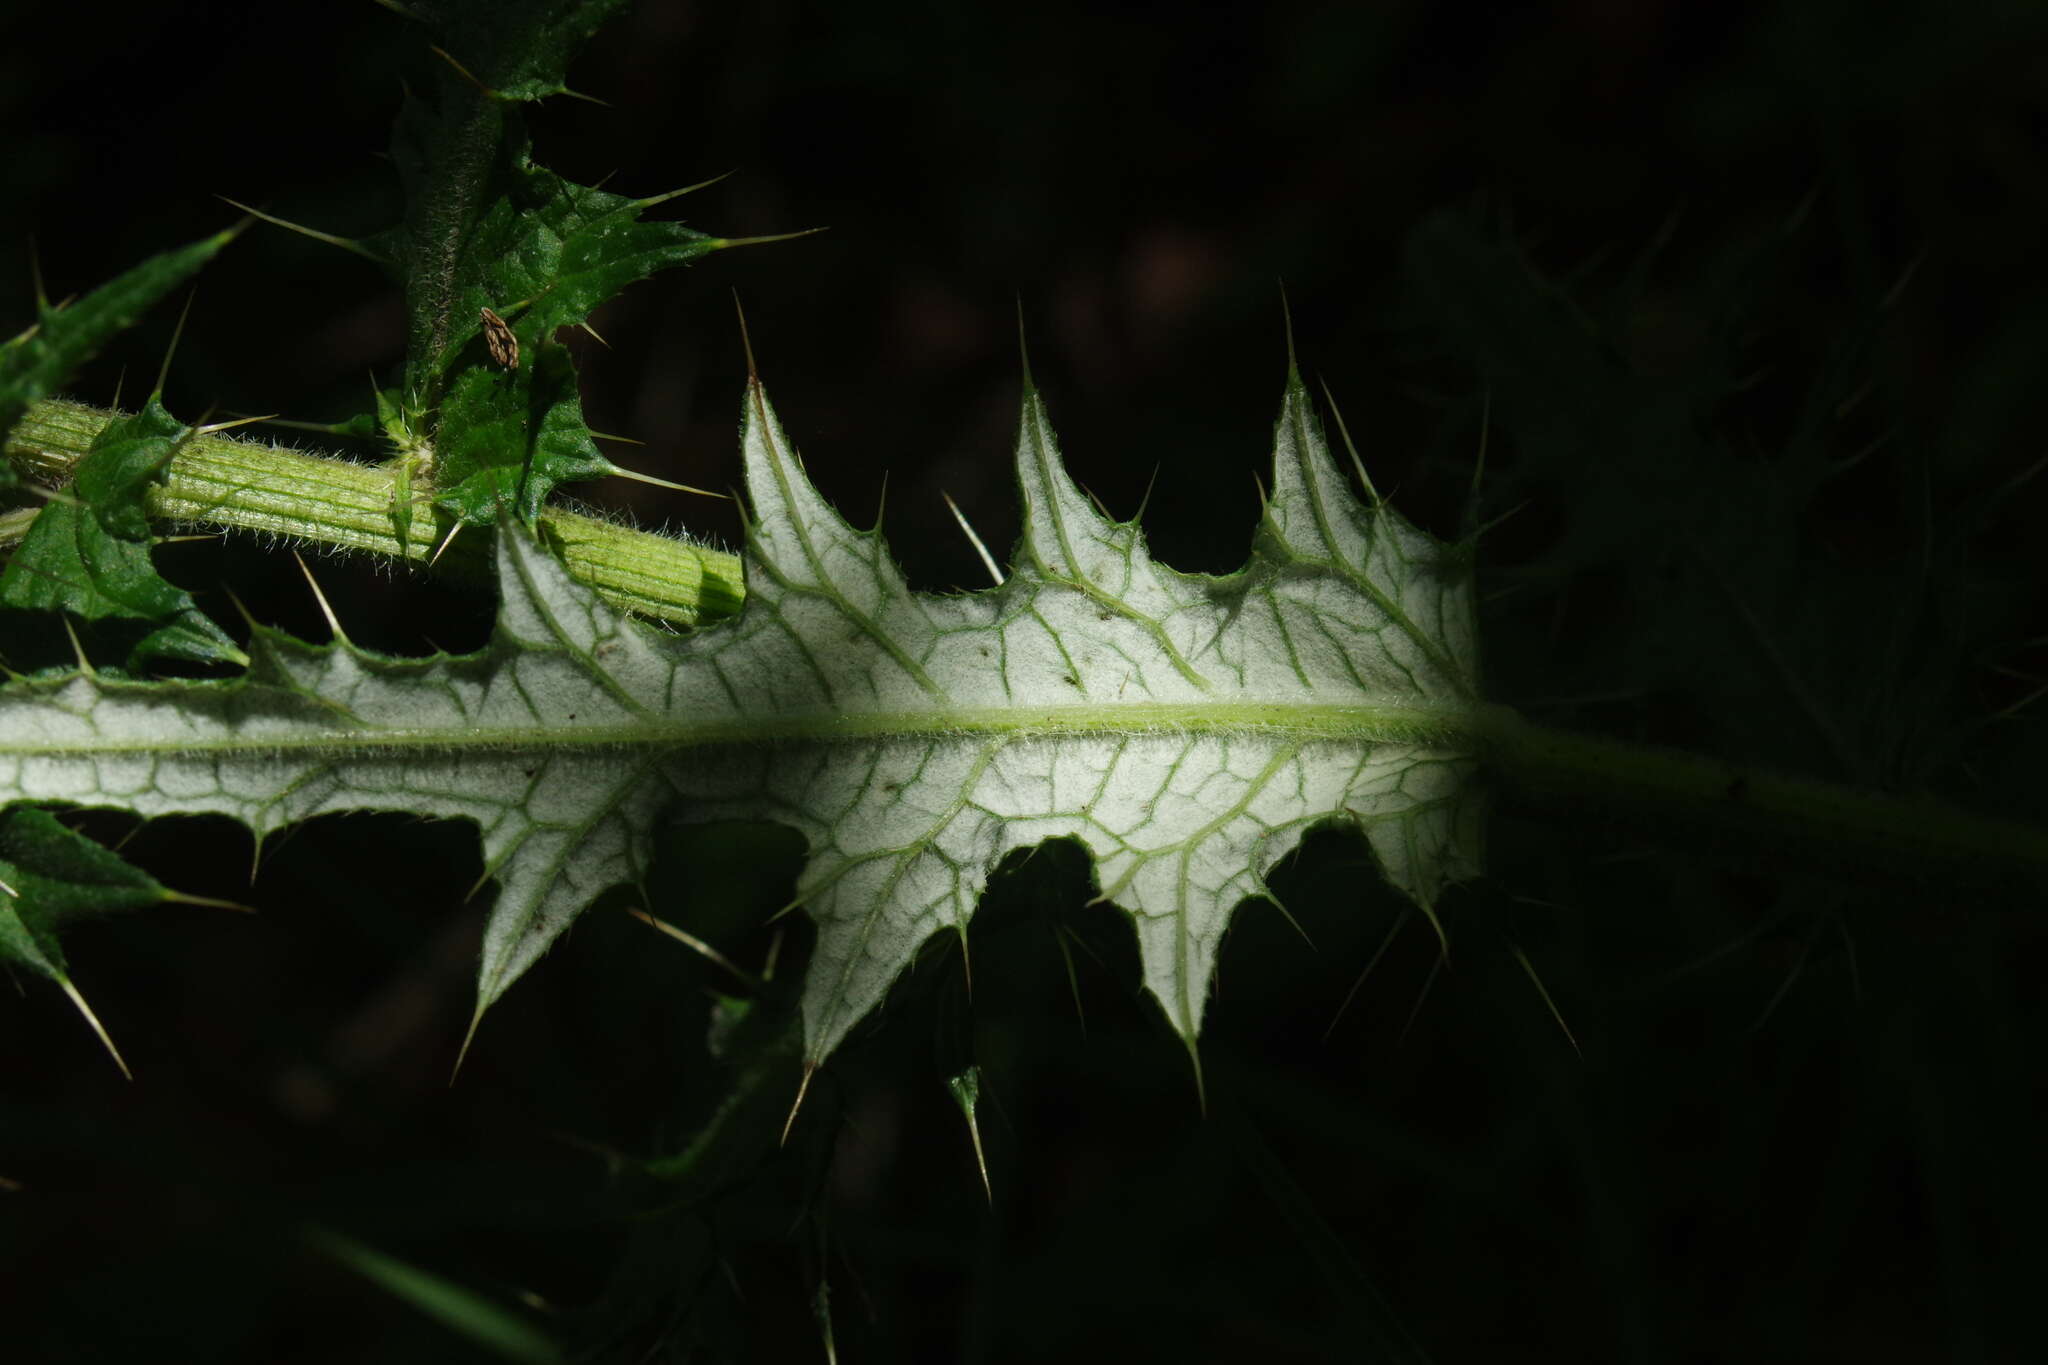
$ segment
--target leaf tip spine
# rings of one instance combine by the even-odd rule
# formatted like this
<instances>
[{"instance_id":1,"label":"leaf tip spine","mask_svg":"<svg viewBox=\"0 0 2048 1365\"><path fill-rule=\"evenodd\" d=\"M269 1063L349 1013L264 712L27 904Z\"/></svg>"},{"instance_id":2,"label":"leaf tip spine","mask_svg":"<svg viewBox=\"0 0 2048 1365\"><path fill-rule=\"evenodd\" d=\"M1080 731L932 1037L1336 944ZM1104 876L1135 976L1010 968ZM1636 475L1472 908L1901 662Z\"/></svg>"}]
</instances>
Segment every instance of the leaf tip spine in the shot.
<instances>
[{"instance_id":1,"label":"leaf tip spine","mask_svg":"<svg viewBox=\"0 0 2048 1365\"><path fill-rule=\"evenodd\" d=\"M256 908L229 900L182 892L166 887L161 895L164 902L220 909L247 914L257 914Z\"/></svg>"},{"instance_id":2,"label":"leaf tip spine","mask_svg":"<svg viewBox=\"0 0 2048 1365\"><path fill-rule=\"evenodd\" d=\"M334 642L346 647L351 646L351 642L326 596L319 586L302 556L293 550L293 557L305 578L319 608L330 628Z\"/></svg>"},{"instance_id":3,"label":"leaf tip spine","mask_svg":"<svg viewBox=\"0 0 2048 1365\"><path fill-rule=\"evenodd\" d=\"M1530 980L1542 1002L1579 1059L1584 1062L1584 1054L1574 1035L1535 967L1519 944L1510 943L1510 951Z\"/></svg>"},{"instance_id":4,"label":"leaf tip spine","mask_svg":"<svg viewBox=\"0 0 2048 1365\"><path fill-rule=\"evenodd\" d=\"M1191 1067L1199 1113L1206 1120L1208 1114L1205 1077L1197 1039L1193 1032L1183 1032L1182 1037Z\"/></svg>"},{"instance_id":5,"label":"leaf tip spine","mask_svg":"<svg viewBox=\"0 0 2048 1365\"><path fill-rule=\"evenodd\" d=\"M617 477L674 491L722 499L727 495L699 488L627 468L606 461L606 473L610 476ZM607 439L628 439L612 437Z\"/></svg>"},{"instance_id":6,"label":"leaf tip spine","mask_svg":"<svg viewBox=\"0 0 2048 1365\"><path fill-rule=\"evenodd\" d=\"M645 210L709 187L735 174L736 167L701 181L676 189L645 197L635 202L635 208Z\"/></svg>"},{"instance_id":7,"label":"leaf tip spine","mask_svg":"<svg viewBox=\"0 0 2048 1365\"><path fill-rule=\"evenodd\" d=\"M65 631L74 653L80 675L89 679L97 679L97 672L88 658L70 617L67 615L63 621Z\"/></svg>"},{"instance_id":8,"label":"leaf tip spine","mask_svg":"<svg viewBox=\"0 0 2048 1365\"><path fill-rule=\"evenodd\" d=\"M807 1094L809 1086L818 1066L816 1060L807 1060L805 1064L797 1093L782 1130L778 1144L779 1148L786 1146L796 1118Z\"/></svg>"},{"instance_id":9,"label":"leaf tip spine","mask_svg":"<svg viewBox=\"0 0 2048 1365\"><path fill-rule=\"evenodd\" d=\"M47 315L51 310L40 260L39 246L32 235L27 244L32 287L38 315ZM37 329L33 326L17 340L24 340Z\"/></svg>"},{"instance_id":10,"label":"leaf tip spine","mask_svg":"<svg viewBox=\"0 0 2048 1365\"><path fill-rule=\"evenodd\" d=\"M459 1076L482 1019L488 1007L488 1002L480 997L458 1049L458 1053L450 1072L448 1083L449 1088L453 1088Z\"/></svg>"},{"instance_id":11,"label":"leaf tip spine","mask_svg":"<svg viewBox=\"0 0 2048 1365\"><path fill-rule=\"evenodd\" d=\"M1259 893L1272 905L1312 952L1317 951L1314 941L1296 917L1270 887L1262 884Z\"/></svg>"},{"instance_id":12,"label":"leaf tip spine","mask_svg":"<svg viewBox=\"0 0 2048 1365\"><path fill-rule=\"evenodd\" d=\"M160 401L168 376L168 372L177 351L196 293L196 285L187 294L161 365L155 385L150 396L151 401Z\"/></svg>"},{"instance_id":13,"label":"leaf tip spine","mask_svg":"<svg viewBox=\"0 0 2048 1365\"><path fill-rule=\"evenodd\" d=\"M1287 384L1290 389L1298 388L1301 383L1299 374L1290 302L1284 280L1277 281L1283 320L1283 330L1287 360Z\"/></svg>"},{"instance_id":14,"label":"leaf tip spine","mask_svg":"<svg viewBox=\"0 0 2048 1365\"><path fill-rule=\"evenodd\" d=\"M744 311L737 288L733 292L733 299L738 327L747 369L749 389L758 394L762 387Z\"/></svg>"},{"instance_id":15,"label":"leaf tip spine","mask_svg":"<svg viewBox=\"0 0 2048 1365\"><path fill-rule=\"evenodd\" d=\"M1036 388L1030 362L1023 305L1021 294L1015 299L1019 356L1023 391L1027 404L1036 397Z\"/></svg>"},{"instance_id":16,"label":"leaf tip spine","mask_svg":"<svg viewBox=\"0 0 2048 1365\"><path fill-rule=\"evenodd\" d=\"M1135 528L1141 528L1143 519L1154 491L1161 467L1159 462L1155 461L1137 508L1127 524Z\"/></svg>"},{"instance_id":17,"label":"leaf tip spine","mask_svg":"<svg viewBox=\"0 0 2048 1365\"><path fill-rule=\"evenodd\" d=\"M82 994L68 976L58 976L59 986L86 1021L126 1080L133 1082L133 1074L103 1025Z\"/></svg>"},{"instance_id":18,"label":"leaf tip spine","mask_svg":"<svg viewBox=\"0 0 2048 1365\"><path fill-rule=\"evenodd\" d=\"M775 244L794 240L829 231L829 226L820 226L783 233L757 235L738 238L706 238L706 250L720 250L758 245Z\"/></svg>"},{"instance_id":19,"label":"leaf tip spine","mask_svg":"<svg viewBox=\"0 0 2048 1365\"><path fill-rule=\"evenodd\" d=\"M439 545L428 558L428 568L432 568L453 543L460 532L467 523L457 520L451 527Z\"/></svg>"},{"instance_id":20,"label":"leaf tip spine","mask_svg":"<svg viewBox=\"0 0 2048 1365\"><path fill-rule=\"evenodd\" d=\"M456 58L446 50L437 44L428 44L429 50L439 57L459 75L487 99L497 101L505 99L502 95L484 83L472 73Z\"/></svg>"},{"instance_id":21,"label":"leaf tip spine","mask_svg":"<svg viewBox=\"0 0 2048 1365\"><path fill-rule=\"evenodd\" d=\"M979 535L975 532L964 513L948 493L942 490L941 496L997 587L1003 586L1005 578L996 561Z\"/></svg>"},{"instance_id":22,"label":"leaf tip spine","mask_svg":"<svg viewBox=\"0 0 2048 1365\"><path fill-rule=\"evenodd\" d=\"M1369 501L1376 507L1383 504L1384 500L1370 479L1355 444L1350 436L1339 407L1330 391L1326 381L1319 376L1319 383L1352 463L1353 468Z\"/></svg>"},{"instance_id":23,"label":"leaf tip spine","mask_svg":"<svg viewBox=\"0 0 2048 1365\"><path fill-rule=\"evenodd\" d=\"M358 240L320 231L273 215L222 195L215 195L218 199L244 213L245 218L219 234L221 246L244 231L251 220L259 220L357 255L383 268L390 269L396 264L393 260L371 249Z\"/></svg>"}]
</instances>

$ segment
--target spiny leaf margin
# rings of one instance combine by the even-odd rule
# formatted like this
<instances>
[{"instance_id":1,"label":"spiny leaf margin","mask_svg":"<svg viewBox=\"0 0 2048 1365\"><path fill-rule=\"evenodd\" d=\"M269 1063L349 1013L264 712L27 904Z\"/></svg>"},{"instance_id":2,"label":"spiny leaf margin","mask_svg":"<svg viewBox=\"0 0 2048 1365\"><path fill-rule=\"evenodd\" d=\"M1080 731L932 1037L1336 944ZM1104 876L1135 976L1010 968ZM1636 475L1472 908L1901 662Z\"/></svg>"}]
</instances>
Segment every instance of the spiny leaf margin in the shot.
<instances>
[{"instance_id":1,"label":"spiny leaf margin","mask_svg":"<svg viewBox=\"0 0 2048 1365\"><path fill-rule=\"evenodd\" d=\"M195 273L237 235L239 228L233 228L153 256L105 283L77 302L53 306L38 295L36 325L0 345L0 441L13 430L31 403L50 395L112 336L134 324L141 313ZM0 488L13 479L12 469L0 462Z\"/></svg>"},{"instance_id":2,"label":"spiny leaf margin","mask_svg":"<svg viewBox=\"0 0 2048 1365\"><path fill-rule=\"evenodd\" d=\"M804 997L806 1057L815 1066L875 1004L924 940L941 928L963 932L990 872L1007 851L1066 836L1091 849L1102 893L1133 916L1146 986L1192 1043L1227 917L1312 825L1342 821L1362 829L1390 882L1429 911L1443 887L1478 871L1482 806L1475 776L1477 690L1468 545L1443 545L1349 488L1291 371L1275 438L1275 481L1247 570L1225 578L1181 574L1152 561L1138 528L1100 515L1066 473L1040 397L1027 387L1015 456L1025 519L1014 571L1000 588L950 597L911 593L877 532L850 528L810 485L758 382L750 382L741 433L750 501L746 604L739 619L682 639L643 632L580 587L515 523L499 530L500 625L475 656L386 660L343 641L318 647L262 630L249 677L224 683L132 684L85 675L0 688L0 798L233 814L262 835L326 810L389 809L475 820L498 892L480 962L479 1015L608 887L641 880L662 819L766 818L795 826L810 846L798 894L820 929Z\"/></svg>"},{"instance_id":3,"label":"spiny leaf margin","mask_svg":"<svg viewBox=\"0 0 2048 1365\"><path fill-rule=\"evenodd\" d=\"M508 5L469 0L386 1L432 34L432 80L408 96L394 130L392 157L405 199L402 221L351 248L385 264L405 290L409 335L403 383L377 395L377 415L363 414L341 425L386 435L405 484L391 514L400 540L412 539L411 480L416 473L446 523L489 526L506 507L529 527L557 484L617 473L584 421L574 360L556 334L564 326L586 325L591 312L630 284L736 243L640 215L687 190L634 199L576 184L532 162L522 106L567 91L567 62L623 0L520 0ZM509 353L484 341L486 309L517 339Z\"/></svg>"}]
</instances>

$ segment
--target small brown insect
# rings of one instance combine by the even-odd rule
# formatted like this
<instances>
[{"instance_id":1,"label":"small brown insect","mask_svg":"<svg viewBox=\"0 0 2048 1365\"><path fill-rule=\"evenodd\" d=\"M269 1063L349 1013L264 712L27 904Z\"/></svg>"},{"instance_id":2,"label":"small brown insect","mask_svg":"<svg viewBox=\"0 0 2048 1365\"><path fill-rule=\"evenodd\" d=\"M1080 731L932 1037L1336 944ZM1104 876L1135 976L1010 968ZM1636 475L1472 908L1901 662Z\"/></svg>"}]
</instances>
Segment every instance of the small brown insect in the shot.
<instances>
[{"instance_id":1,"label":"small brown insect","mask_svg":"<svg viewBox=\"0 0 2048 1365\"><path fill-rule=\"evenodd\" d=\"M506 369L516 369L519 358L519 346L516 336L504 319L487 306L480 310L484 337L489 354L495 363Z\"/></svg>"}]
</instances>

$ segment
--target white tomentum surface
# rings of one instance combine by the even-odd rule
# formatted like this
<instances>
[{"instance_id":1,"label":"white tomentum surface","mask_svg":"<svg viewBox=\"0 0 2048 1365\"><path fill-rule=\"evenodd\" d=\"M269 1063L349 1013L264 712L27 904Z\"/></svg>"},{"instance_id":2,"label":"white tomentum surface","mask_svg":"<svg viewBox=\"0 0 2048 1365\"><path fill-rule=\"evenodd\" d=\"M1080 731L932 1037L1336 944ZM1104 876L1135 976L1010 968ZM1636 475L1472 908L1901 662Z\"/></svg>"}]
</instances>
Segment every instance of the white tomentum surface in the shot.
<instances>
[{"instance_id":1,"label":"white tomentum surface","mask_svg":"<svg viewBox=\"0 0 2048 1365\"><path fill-rule=\"evenodd\" d=\"M250 674L232 682L125 683L83 673L0 688L0 799L233 815L261 836L324 811L379 809L474 820L497 892L479 969L480 1015L603 890L641 878L662 819L765 818L795 826L809 843L798 895L820 929L804 992L807 1059L822 1060L936 930L964 929L990 872L1007 850L1065 836L1088 846L1103 895L1133 917L1147 985L1185 1038L1195 1037L1227 917L1313 824L1348 821L1363 830L1388 880L1428 911L1443 885L1476 873L1483 825L1471 719L1479 707L1469 553L1420 532L1375 498L1353 493L1291 373L1276 434L1272 491L1248 568L1224 578L1180 574L1152 561L1136 525L1108 522L1066 475L1038 396L1027 391L1016 456L1026 529L1003 586L951 597L910 592L877 533L853 531L809 485L758 384L749 386L742 437L752 512L742 616L683 638L653 633L606 607L520 529L499 532L500 621L493 642L477 655L404 661L260 632Z\"/></svg>"}]
</instances>

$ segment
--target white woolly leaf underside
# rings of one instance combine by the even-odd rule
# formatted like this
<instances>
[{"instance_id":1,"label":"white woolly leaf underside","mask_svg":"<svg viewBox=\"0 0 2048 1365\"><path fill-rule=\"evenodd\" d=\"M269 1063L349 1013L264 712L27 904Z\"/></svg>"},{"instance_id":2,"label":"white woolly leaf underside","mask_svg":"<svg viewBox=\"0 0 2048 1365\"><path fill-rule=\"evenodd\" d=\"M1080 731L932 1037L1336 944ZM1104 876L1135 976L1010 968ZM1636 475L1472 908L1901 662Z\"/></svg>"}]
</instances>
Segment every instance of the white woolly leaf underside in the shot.
<instances>
[{"instance_id":1,"label":"white woolly leaf underside","mask_svg":"<svg viewBox=\"0 0 2048 1365\"><path fill-rule=\"evenodd\" d=\"M1468 559L1351 490L1291 374L1276 431L1273 488L1248 569L1225 579L1180 574L1151 560L1138 527L1106 520L1066 474L1039 399L1027 391L1016 454L1025 531L1002 587L953 597L910 592L877 533L852 530L811 487L758 385L750 386L741 435L754 521L746 550L747 602L739 619L680 639L645 630L603 604L521 531L499 533L500 618L493 643L478 655L409 661L262 632L252 674L231 683L117 683L87 674L0 689L0 804L20 800L233 816L262 836L326 811L393 810L475 821L497 891L480 963L479 1011L498 997L601 892L642 879L662 820L764 818L796 827L809 845L798 895L820 930L803 995L808 1058L820 1061L872 1007L930 934L964 929L992 870L1008 850L1071 837L1092 852L1102 899L1127 910L1136 928L1145 983L1184 1038L1195 1037L1227 917L1313 824L1348 821L1363 830L1388 881L1427 909L1444 885L1477 872L1482 818L1465 721L1478 702Z\"/></svg>"}]
</instances>

